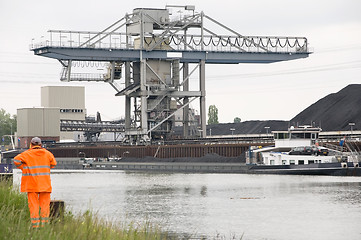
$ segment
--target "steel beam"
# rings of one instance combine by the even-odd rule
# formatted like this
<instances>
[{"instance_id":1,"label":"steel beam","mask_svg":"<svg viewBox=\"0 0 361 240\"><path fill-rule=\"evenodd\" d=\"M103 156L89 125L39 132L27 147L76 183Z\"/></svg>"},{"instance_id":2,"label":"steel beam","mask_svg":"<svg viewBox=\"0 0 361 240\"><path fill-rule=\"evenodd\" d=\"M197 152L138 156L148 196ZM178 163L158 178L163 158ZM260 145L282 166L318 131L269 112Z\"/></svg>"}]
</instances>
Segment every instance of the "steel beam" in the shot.
<instances>
[{"instance_id":1,"label":"steel beam","mask_svg":"<svg viewBox=\"0 0 361 240\"><path fill-rule=\"evenodd\" d=\"M142 53L142 58L147 59L152 59L169 60L174 58L168 53L177 53L181 54L180 62L185 63L197 63L201 60L204 60L206 64L227 64L250 63L269 63L299 59L308 57L310 53L303 53L305 52L296 53L276 52L278 53L262 52L230 52L208 51L189 51L181 50L177 51L154 50L150 52L131 49L102 49L80 48L43 47L39 49L34 49L34 54L36 55L63 60L86 61L140 61L140 56Z\"/></svg>"},{"instance_id":2,"label":"steel beam","mask_svg":"<svg viewBox=\"0 0 361 240\"><path fill-rule=\"evenodd\" d=\"M188 102L189 104L189 100L188 96L185 96L183 100L183 105L185 105L185 107L183 109L183 133L184 137L188 137L189 135L189 107ZM188 82L189 76L189 64L187 63L183 63L183 93L189 91L189 80Z\"/></svg>"},{"instance_id":3,"label":"steel beam","mask_svg":"<svg viewBox=\"0 0 361 240\"><path fill-rule=\"evenodd\" d=\"M206 136L206 102L205 95L206 97L205 84L205 61L203 60L200 61L199 75L201 96L200 99L200 104L201 130L201 137L205 138Z\"/></svg>"},{"instance_id":4,"label":"steel beam","mask_svg":"<svg viewBox=\"0 0 361 240\"><path fill-rule=\"evenodd\" d=\"M131 125L131 99L129 96L125 96L125 129L128 130L130 129ZM125 65L125 87L128 87L131 83L130 84L131 77L131 73L130 68L131 66L130 62L126 62Z\"/></svg>"}]
</instances>

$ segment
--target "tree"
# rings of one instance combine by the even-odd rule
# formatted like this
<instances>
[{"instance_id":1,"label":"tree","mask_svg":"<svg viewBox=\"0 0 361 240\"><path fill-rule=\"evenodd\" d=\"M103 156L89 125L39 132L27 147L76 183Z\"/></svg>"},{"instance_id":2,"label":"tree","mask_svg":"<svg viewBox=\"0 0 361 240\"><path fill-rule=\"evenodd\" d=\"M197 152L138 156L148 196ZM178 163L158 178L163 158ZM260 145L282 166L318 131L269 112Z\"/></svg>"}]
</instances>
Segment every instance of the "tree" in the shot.
<instances>
[{"instance_id":1,"label":"tree","mask_svg":"<svg viewBox=\"0 0 361 240\"><path fill-rule=\"evenodd\" d=\"M0 145L6 145L10 144L10 138L8 137L3 137L6 135L13 135L16 130L17 125L16 124L16 115L14 115L12 116L3 109L1 107L0 112Z\"/></svg>"},{"instance_id":2,"label":"tree","mask_svg":"<svg viewBox=\"0 0 361 240\"><path fill-rule=\"evenodd\" d=\"M241 118L237 117L234 118L234 123L240 123L241 122Z\"/></svg>"},{"instance_id":3,"label":"tree","mask_svg":"<svg viewBox=\"0 0 361 240\"><path fill-rule=\"evenodd\" d=\"M209 106L208 115L208 125L214 124L218 124L219 123L218 120L218 110L216 106L215 105L211 105Z\"/></svg>"}]
</instances>

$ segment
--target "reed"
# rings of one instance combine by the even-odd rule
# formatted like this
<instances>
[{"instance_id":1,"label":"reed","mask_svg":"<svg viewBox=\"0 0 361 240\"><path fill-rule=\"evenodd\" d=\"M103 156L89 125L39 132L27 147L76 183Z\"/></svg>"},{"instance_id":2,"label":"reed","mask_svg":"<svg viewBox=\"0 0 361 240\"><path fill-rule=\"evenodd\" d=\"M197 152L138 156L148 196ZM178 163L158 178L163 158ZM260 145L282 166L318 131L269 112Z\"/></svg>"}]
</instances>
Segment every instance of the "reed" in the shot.
<instances>
[{"instance_id":1,"label":"reed","mask_svg":"<svg viewBox=\"0 0 361 240\"><path fill-rule=\"evenodd\" d=\"M47 226L37 229L32 229L31 226L26 194L20 193L14 190L11 183L7 182L0 182L0 239L18 239L71 240L75 239L94 240L102 239L103 240L123 239L142 240L167 239L171 238L165 233L160 231L160 229L151 225L150 223L146 223L142 226L135 226L132 224L125 227L120 227L109 222L104 221L90 211L85 212L84 214L75 216L70 212L66 212L63 218L53 219Z\"/></svg>"}]
</instances>

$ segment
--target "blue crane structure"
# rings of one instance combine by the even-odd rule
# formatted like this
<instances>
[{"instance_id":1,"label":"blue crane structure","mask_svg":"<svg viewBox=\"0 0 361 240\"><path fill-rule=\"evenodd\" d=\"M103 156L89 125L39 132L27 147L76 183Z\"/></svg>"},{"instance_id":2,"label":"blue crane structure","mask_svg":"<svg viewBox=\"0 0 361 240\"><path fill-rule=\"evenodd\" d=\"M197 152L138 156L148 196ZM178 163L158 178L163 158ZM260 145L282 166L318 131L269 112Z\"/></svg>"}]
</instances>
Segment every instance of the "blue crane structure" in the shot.
<instances>
[{"instance_id":1,"label":"blue crane structure","mask_svg":"<svg viewBox=\"0 0 361 240\"><path fill-rule=\"evenodd\" d=\"M134 9L131 14L127 14L118 21L100 32L50 30L48 40L30 46L35 55L58 59L62 66L61 81L100 81L108 83L116 90L116 96L125 96L125 136L131 141L147 140L157 138L164 138L172 132L177 113L183 126L183 133L185 137L190 136L194 118L188 105L198 98L200 112L198 132L202 138L206 136L205 72L205 64L270 63L305 58L310 54L307 38L301 37L244 36L224 25L202 12L196 12L194 6L181 6L167 5L164 9L142 8ZM198 89L190 89L190 79L191 75L198 75L195 85ZM106 67L101 74L93 69L101 65ZM87 72L79 72L80 67L87 68Z\"/></svg>"}]
</instances>

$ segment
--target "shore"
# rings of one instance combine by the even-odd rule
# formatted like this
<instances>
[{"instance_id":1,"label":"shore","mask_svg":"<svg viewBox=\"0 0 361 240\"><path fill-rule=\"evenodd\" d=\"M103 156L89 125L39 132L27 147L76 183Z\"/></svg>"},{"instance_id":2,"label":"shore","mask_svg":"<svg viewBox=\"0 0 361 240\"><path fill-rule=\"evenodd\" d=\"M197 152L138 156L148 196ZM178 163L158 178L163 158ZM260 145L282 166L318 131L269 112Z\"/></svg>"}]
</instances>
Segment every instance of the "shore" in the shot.
<instances>
[{"instance_id":1,"label":"shore","mask_svg":"<svg viewBox=\"0 0 361 240\"><path fill-rule=\"evenodd\" d=\"M135 226L131 225L122 228L103 221L89 211L79 216L75 216L70 212L65 212L64 217L60 218L52 219L50 224L36 230L32 229L31 226L26 194L20 193L14 190L11 182L3 181L0 184L0 228L1 230L0 239L43 239L66 240L79 239L90 240L103 239L107 240L124 239L132 239L137 240L150 239L169 239L170 237L149 223L145 223L144 226ZM174 236L170 238L176 239Z\"/></svg>"}]
</instances>

